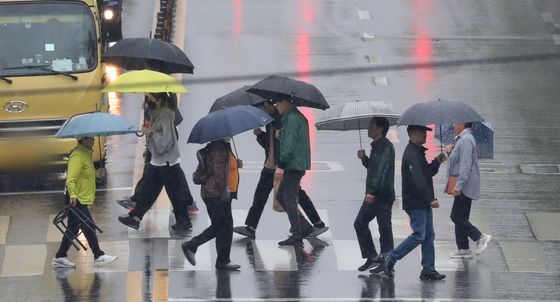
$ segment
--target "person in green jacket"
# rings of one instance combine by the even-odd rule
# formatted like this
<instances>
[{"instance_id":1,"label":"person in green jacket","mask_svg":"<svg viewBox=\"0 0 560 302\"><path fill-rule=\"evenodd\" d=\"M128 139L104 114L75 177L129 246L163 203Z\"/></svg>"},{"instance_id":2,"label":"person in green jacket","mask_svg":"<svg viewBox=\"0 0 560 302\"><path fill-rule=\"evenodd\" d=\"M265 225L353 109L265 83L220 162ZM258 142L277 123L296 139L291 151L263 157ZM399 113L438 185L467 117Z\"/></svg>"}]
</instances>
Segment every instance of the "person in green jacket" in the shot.
<instances>
[{"instance_id":1,"label":"person in green jacket","mask_svg":"<svg viewBox=\"0 0 560 302\"><path fill-rule=\"evenodd\" d=\"M310 153L310 146L308 121L292 102L287 100L282 100L275 102L277 110L282 116L280 134L280 156L277 169L275 173L282 175L282 181L277 193L278 199L288 216L290 223L290 230L291 236L287 239L278 243L280 245L299 245L303 243L302 239L308 236L313 231L313 227L303 216L298 208L298 199L300 188L300 182L306 171L310 169L311 164Z\"/></svg>"},{"instance_id":2,"label":"person in green jacket","mask_svg":"<svg viewBox=\"0 0 560 302\"><path fill-rule=\"evenodd\" d=\"M89 219L90 227L81 226L82 220L71 213L68 217L67 228L66 233L63 237L58 251L52 261L52 266L58 268L74 268L76 264L67 259L67 252L73 242L69 239L75 237L81 228L94 255L94 266L99 267L108 264L116 260L117 256L111 256L106 254L100 249L98 239L95 232L94 222L87 206L93 205L96 191L95 170L92 158L92 148L94 144L94 138L86 136L78 139L77 147L73 149L69 156L66 183L66 203L68 203Z\"/></svg>"}]
</instances>

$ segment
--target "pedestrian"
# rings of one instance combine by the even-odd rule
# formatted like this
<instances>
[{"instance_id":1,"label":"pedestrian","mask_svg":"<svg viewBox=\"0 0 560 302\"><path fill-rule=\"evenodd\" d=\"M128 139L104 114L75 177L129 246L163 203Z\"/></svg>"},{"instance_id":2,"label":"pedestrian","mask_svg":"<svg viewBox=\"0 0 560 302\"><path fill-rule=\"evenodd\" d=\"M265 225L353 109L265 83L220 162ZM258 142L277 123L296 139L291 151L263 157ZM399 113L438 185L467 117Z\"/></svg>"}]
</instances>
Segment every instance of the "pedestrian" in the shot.
<instances>
[{"instance_id":1,"label":"pedestrian","mask_svg":"<svg viewBox=\"0 0 560 302\"><path fill-rule=\"evenodd\" d=\"M278 113L282 116L281 120L280 139L280 157L275 172L282 180L277 193L278 199L289 218L291 235L288 239L278 242L280 246L304 244L302 240L314 231L313 227L303 216L298 208L298 200L301 180L311 165L308 121L292 102L286 99L275 102Z\"/></svg>"},{"instance_id":2,"label":"pedestrian","mask_svg":"<svg viewBox=\"0 0 560 302\"><path fill-rule=\"evenodd\" d=\"M172 228L176 231L184 232L191 228L192 224L186 210L187 196L191 196L185 176L180 164L181 160L175 132L174 119L174 109L173 104L165 93L149 94L152 110L150 124L147 130L147 146L151 157L135 208L126 215L118 217L120 222L134 229L138 229L142 218L155 202L163 187L165 187L173 207L176 223Z\"/></svg>"},{"instance_id":3,"label":"pedestrian","mask_svg":"<svg viewBox=\"0 0 560 302\"><path fill-rule=\"evenodd\" d=\"M365 149L358 150L357 155L367 169L366 186L364 200L355 220L354 226L360 247L362 257L367 261L357 269L360 271L364 271L372 267L375 263L379 263L378 255L374 245L369 227L369 223L376 217L380 236L380 252L383 254L388 252L394 248L391 218L392 212L392 206L395 200L394 183L395 153L394 146L386 137L389 127L389 122L387 118L383 117L372 117L369 123L368 132L368 136L372 139L370 156L365 156Z\"/></svg>"},{"instance_id":4,"label":"pedestrian","mask_svg":"<svg viewBox=\"0 0 560 302\"><path fill-rule=\"evenodd\" d=\"M97 236L95 232L95 223L89 211L88 207L94 204L96 187L95 176L95 170L92 155L92 149L95 141L93 137L85 136L78 139L78 144L71 152L69 156L68 163L65 196L66 200L66 204L70 204L82 216L88 219L84 222L88 225L82 225L82 220L77 215L70 212L67 223L67 229L63 237L58 250L52 261L52 266L58 268L74 268L76 264L67 259L67 253L72 243L72 238L76 237L81 229L94 255L94 267L100 267L115 261L118 257L105 254L100 248Z\"/></svg>"},{"instance_id":5,"label":"pedestrian","mask_svg":"<svg viewBox=\"0 0 560 302\"><path fill-rule=\"evenodd\" d=\"M435 235L433 225L433 219L432 208L439 208L439 203L435 198L432 177L436 175L440 165L445 159L445 155L441 152L429 165L425 156L426 148L422 146L426 141L426 131L432 131L429 127L414 125L408 125L407 130L410 140L404 151L401 168L402 178L402 196L403 208L410 218L410 223L413 233L394 249L380 257L380 264L369 272L378 274L383 273L388 277L394 277L394 266L396 262L404 257L421 244L422 262L423 269L420 275L420 280L443 280L446 276L435 271L435 252L434 243Z\"/></svg>"},{"instance_id":6,"label":"pedestrian","mask_svg":"<svg viewBox=\"0 0 560 302\"><path fill-rule=\"evenodd\" d=\"M265 101L256 106L276 119L267 125L264 132L260 129L254 129L257 141L265 149L265 161L261 173L260 178L255 191L252 205L247 215L244 226L238 226L233 229L234 232L252 239L256 237L255 233L260 219L273 187L274 173L280 157L280 144L279 140L275 135L276 130L280 129L280 117L273 104L267 101ZM308 236L315 237L329 229L321 219L312 201L304 190L300 189L298 198L298 202L313 225L314 229Z\"/></svg>"},{"instance_id":7,"label":"pedestrian","mask_svg":"<svg viewBox=\"0 0 560 302\"><path fill-rule=\"evenodd\" d=\"M481 233L469 220L472 200L479 200L480 192L480 176L477 151L476 142L471 132L472 123L454 123L453 127L456 134L456 142L454 146L447 146L447 151L452 150L449 156L447 173L449 193L454 196L454 201L450 217L455 225L455 239L458 250L450 254L450 258L472 258L472 253L469 247L469 238L476 242L476 254L479 255L485 250L492 236Z\"/></svg>"},{"instance_id":8,"label":"pedestrian","mask_svg":"<svg viewBox=\"0 0 560 302\"><path fill-rule=\"evenodd\" d=\"M242 166L242 162L236 158L232 151L228 139L222 139L211 142L207 146L208 153L206 157L206 164L209 177L201 187L201 196L206 206L209 217L211 221L211 225L198 235L189 241L185 241L182 245L182 249L186 258L191 265L196 265L195 254L199 246L215 238L216 242L217 259L215 266L217 270L238 270L240 266L231 262L230 255L233 234L232 199L237 199L237 192L239 181L239 175L238 168Z\"/></svg>"}]
</instances>

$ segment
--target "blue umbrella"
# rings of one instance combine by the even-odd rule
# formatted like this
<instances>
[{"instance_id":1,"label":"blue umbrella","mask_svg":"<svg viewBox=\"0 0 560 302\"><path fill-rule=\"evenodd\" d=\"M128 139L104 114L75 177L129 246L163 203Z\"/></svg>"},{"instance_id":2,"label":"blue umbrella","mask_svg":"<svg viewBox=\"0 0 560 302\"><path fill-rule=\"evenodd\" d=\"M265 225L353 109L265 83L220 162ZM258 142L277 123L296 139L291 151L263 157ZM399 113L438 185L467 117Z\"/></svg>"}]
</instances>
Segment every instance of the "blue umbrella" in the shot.
<instances>
[{"instance_id":1,"label":"blue umbrella","mask_svg":"<svg viewBox=\"0 0 560 302\"><path fill-rule=\"evenodd\" d=\"M475 139L477 146L477 151L479 159L493 159L493 135L494 131L492 125L486 122L475 122L472 126L472 133ZM439 140L444 144L454 144L456 135L453 128L452 124L445 124L441 125L437 125L435 133L435 138Z\"/></svg>"},{"instance_id":2,"label":"blue umbrella","mask_svg":"<svg viewBox=\"0 0 560 302\"><path fill-rule=\"evenodd\" d=\"M139 132L140 130L126 119L114 114L99 112L92 112L90 113L79 114L72 117L64 123L55 136L58 138L77 138L85 136L108 136L135 133Z\"/></svg>"},{"instance_id":3,"label":"blue umbrella","mask_svg":"<svg viewBox=\"0 0 560 302\"><path fill-rule=\"evenodd\" d=\"M241 105L232 107L224 108L210 113L198 121L193 128L189 137L187 143L197 143L202 144L223 138L232 137L237 134L253 129L262 127L275 120L264 111L253 106Z\"/></svg>"}]
</instances>

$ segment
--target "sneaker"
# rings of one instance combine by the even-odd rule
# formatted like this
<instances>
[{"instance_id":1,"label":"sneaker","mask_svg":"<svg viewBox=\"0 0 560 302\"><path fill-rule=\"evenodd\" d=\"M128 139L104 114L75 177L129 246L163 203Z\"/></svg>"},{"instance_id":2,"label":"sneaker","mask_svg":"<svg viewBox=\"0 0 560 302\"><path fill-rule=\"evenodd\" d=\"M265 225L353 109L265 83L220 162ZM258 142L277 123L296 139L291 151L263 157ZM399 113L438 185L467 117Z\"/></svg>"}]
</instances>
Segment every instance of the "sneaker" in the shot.
<instances>
[{"instance_id":1,"label":"sneaker","mask_svg":"<svg viewBox=\"0 0 560 302\"><path fill-rule=\"evenodd\" d=\"M187 214L190 215L198 213L199 209L196 205L196 204L194 201L192 205L188 205L187 208Z\"/></svg>"},{"instance_id":2,"label":"sneaker","mask_svg":"<svg viewBox=\"0 0 560 302\"><path fill-rule=\"evenodd\" d=\"M124 208L130 211L134 209L136 205L136 202L131 199L130 197L128 197L121 199L117 200L117 203Z\"/></svg>"},{"instance_id":3,"label":"sneaker","mask_svg":"<svg viewBox=\"0 0 560 302\"><path fill-rule=\"evenodd\" d=\"M188 222L177 223L171 226L171 227L174 231L183 232L187 231L191 229L192 229L192 222L190 221L186 221Z\"/></svg>"},{"instance_id":4,"label":"sneaker","mask_svg":"<svg viewBox=\"0 0 560 302\"><path fill-rule=\"evenodd\" d=\"M467 249L463 250L459 250L455 251L449 255L450 258L455 259L471 259L473 258L472 253L470 249Z\"/></svg>"},{"instance_id":5,"label":"sneaker","mask_svg":"<svg viewBox=\"0 0 560 302\"><path fill-rule=\"evenodd\" d=\"M488 244L491 239L491 235L487 235L483 234L479 240L477 241L476 242L477 247L476 252L477 255L479 255L486 249Z\"/></svg>"},{"instance_id":6,"label":"sneaker","mask_svg":"<svg viewBox=\"0 0 560 302\"><path fill-rule=\"evenodd\" d=\"M228 271L236 271L240 269L240 265L236 264L228 263L226 264L222 264L218 265L218 264L215 266L217 270Z\"/></svg>"},{"instance_id":7,"label":"sneaker","mask_svg":"<svg viewBox=\"0 0 560 302\"><path fill-rule=\"evenodd\" d=\"M358 268L358 271L363 272L361 271L365 271L371 268L376 264L379 264L379 258L377 257L373 257L375 258L367 258L366 262Z\"/></svg>"},{"instance_id":8,"label":"sneaker","mask_svg":"<svg viewBox=\"0 0 560 302\"><path fill-rule=\"evenodd\" d=\"M423 270L420 275L420 279L423 280L429 280L434 281L441 280L445 279L446 275L442 274L441 274L435 270L431 271L425 271Z\"/></svg>"},{"instance_id":9,"label":"sneaker","mask_svg":"<svg viewBox=\"0 0 560 302\"><path fill-rule=\"evenodd\" d=\"M283 241L278 242L278 245L282 246L293 245L291 246L298 245L302 245L303 243L303 242L302 238L298 237L292 235L287 239Z\"/></svg>"},{"instance_id":10,"label":"sneaker","mask_svg":"<svg viewBox=\"0 0 560 302\"><path fill-rule=\"evenodd\" d=\"M113 256L105 254L103 255L94 260L94 266L96 267L100 267L111 263L117 260L118 258L118 256Z\"/></svg>"},{"instance_id":11,"label":"sneaker","mask_svg":"<svg viewBox=\"0 0 560 302\"><path fill-rule=\"evenodd\" d=\"M123 215L125 216L119 216L118 219L121 223L127 226L136 230L138 231L140 222L132 217L128 215Z\"/></svg>"},{"instance_id":12,"label":"sneaker","mask_svg":"<svg viewBox=\"0 0 560 302\"><path fill-rule=\"evenodd\" d=\"M65 257L60 257L56 258L53 258L51 265L54 267L59 268L73 268L77 265L76 264L70 261Z\"/></svg>"},{"instance_id":13,"label":"sneaker","mask_svg":"<svg viewBox=\"0 0 560 302\"><path fill-rule=\"evenodd\" d=\"M330 229L328 228L330 227L326 227L326 226L321 228L315 227L314 227L312 231L306 236L306 238L310 238L308 237L314 238Z\"/></svg>"},{"instance_id":14,"label":"sneaker","mask_svg":"<svg viewBox=\"0 0 560 302\"><path fill-rule=\"evenodd\" d=\"M196 250L197 249L193 249L190 245L190 241L185 241L181 246L183 252L187 260L191 265L195 266L196 264L195 256Z\"/></svg>"},{"instance_id":15,"label":"sneaker","mask_svg":"<svg viewBox=\"0 0 560 302\"><path fill-rule=\"evenodd\" d=\"M233 228L233 232L247 237L251 239L256 239L255 230L248 226L239 226Z\"/></svg>"},{"instance_id":16,"label":"sneaker","mask_svg":"<svg viewBox=\"0 0 560 302\"><path fill-rule=\"evenodd\" d=\"M381 255L377 258L379 258L379 265L374 268L370 270L370 273L379 275L383 274L389 278L393 278L394 276L394 264L389 263L389 262L386 255Z\"/></svg>"}]
</instances>

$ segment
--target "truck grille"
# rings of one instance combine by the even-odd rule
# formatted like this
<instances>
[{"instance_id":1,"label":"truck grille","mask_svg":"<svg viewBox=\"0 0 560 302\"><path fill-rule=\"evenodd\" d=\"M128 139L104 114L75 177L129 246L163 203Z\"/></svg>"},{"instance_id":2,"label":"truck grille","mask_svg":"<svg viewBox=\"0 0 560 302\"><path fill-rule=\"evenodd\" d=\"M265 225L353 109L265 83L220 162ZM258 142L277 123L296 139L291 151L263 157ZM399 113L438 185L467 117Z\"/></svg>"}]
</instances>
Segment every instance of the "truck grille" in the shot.
<instances>
[{"instance_id":1,"label":"truck grille","mask_svg":"<svg viewBox=\"0 0 560 302\"><path fill-rule=\"evenodd\" d=\"M0 122L0 139L24 138L39 137L50 137L54 136L64 123L67 119L52 119L50 120L19 121L14 121Z\"/></svg>"}]
</instances>

